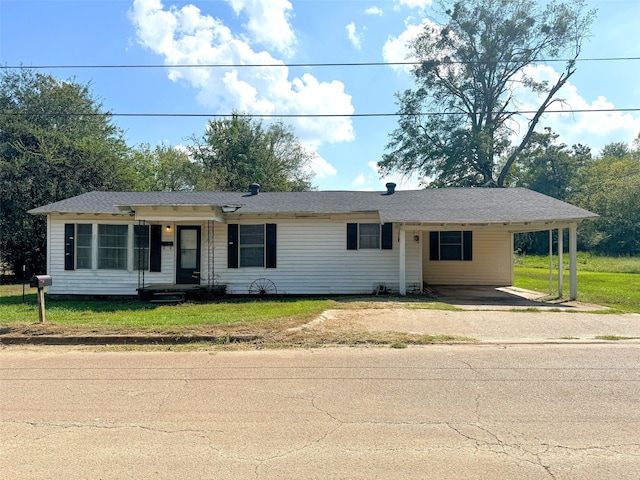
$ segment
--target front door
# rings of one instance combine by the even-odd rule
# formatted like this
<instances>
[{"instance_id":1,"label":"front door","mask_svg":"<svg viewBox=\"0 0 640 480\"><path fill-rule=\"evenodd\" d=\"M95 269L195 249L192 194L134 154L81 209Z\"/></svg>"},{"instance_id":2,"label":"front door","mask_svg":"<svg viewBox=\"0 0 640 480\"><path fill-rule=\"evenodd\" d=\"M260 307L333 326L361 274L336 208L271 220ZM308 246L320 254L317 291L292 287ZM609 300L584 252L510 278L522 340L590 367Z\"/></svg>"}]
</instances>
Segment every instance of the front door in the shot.
<instances>
[{"instance_id":1,"label":"front door","mask_svg":"<svg viewBox=\"0 0 640 480\"><path fill-rule=\"evenodd\" d=\"M200 284L201 243L201 226L177 226L177 261L176 284Z\"/></svg>"}]
</instances>

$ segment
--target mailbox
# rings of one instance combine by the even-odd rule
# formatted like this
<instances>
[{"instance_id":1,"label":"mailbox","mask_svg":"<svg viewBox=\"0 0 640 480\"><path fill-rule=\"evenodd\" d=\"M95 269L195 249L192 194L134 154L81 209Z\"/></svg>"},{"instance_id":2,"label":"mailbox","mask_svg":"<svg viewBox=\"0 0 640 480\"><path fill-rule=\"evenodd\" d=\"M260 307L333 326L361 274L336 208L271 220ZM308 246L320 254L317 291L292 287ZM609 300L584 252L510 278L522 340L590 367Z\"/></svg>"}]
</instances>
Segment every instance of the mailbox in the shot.
<instances>
[{"instance_id":1,"label":"mailbox","mask_svg":"<svg viewBox=\"0 0 640 480\"><path fill-rule=\"evenodd\" d=\"M35 275L30 278L30 287L34 287L41 288L45 287L53 285L52 284L52 277L49 275Z\"/></svg>"}]
</instances>

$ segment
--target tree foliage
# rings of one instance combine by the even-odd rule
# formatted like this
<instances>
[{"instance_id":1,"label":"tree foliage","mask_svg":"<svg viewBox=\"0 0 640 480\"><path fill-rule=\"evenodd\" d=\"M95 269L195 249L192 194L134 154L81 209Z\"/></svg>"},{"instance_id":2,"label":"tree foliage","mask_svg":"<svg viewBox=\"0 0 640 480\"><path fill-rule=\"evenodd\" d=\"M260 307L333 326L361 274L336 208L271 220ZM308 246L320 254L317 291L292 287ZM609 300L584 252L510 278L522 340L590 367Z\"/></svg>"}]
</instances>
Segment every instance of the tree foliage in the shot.
<instances>
[{"instance_id":1,"label":"tree foliage","mask_svg":"<svg viewBox=\"0 0 640 480\"><path fill-rule=\"evenodd\" d=\"M591 152L588 147L578 144L569 148L566 144L558 142L558 136L547 127L543 133L534 132L527 147L520 152L507 178L508 185L528 188L561 200L566 200L572 192L572 186L575 181L575 177L580 170L591 161ZM522 253L533 254L546 254L549 250L549 236L547 231L516 234L514 238L514 248Z\"/></svg>"},{"instance_id":2,"label":"tree foliage","mask_svg":"<svg viewBox=\"0 0 640 480\"><path fill-rule=\"evenodd\" d=\"M251 183L258 183L266 191L302 191L311 189L311 172L308 167L312 155L299 141L291 128L280 122L272 123L265 127L261 121L234 113L231 118L210 120L202 139L194 139L194 145L189 147L192 158L202 167L202 175L197 185L197 190L247 191Z\"/></svg>"},{"instance_id":3,"label":"tree foliage","mask_svg":"<svg viewBox=\"0 0 640 480\"><path fill-rule=\"evenodd\" d=\"M131 155L140 183L140 188L145 191L194 191L202 172L201 166L191 161L186 151L167 145L159 145L152 149L149 144L143 144L132 150Z\"/></svg>"},{"instance_id":4,"label":"tree foliage","mask_svg":"<svg viewBox=\"0 0 640 480\"><path fill-rule=\"evenodd\" d=\"M30 272L45 271L46 223L44 218L31 216L27 210L92 190L134 189L136 185L135 171L127 160L127 150L121 131L90 92L90 85L77 84L72 80L64 81L28 70L23 69L15 71L4 71L0 77L0 196L2 204L0 210L0 260L16 271L20 271L25 264Z\"/></svg>"},{"instance_id":5,"label":"tree foliage","mask_svg":"<svg viewBox=\"0 0 640 480\"><path fill-rule=\"evenodd\" d=\"M616 255L640 255L640 151L631 151L622 158L611 156L600 157L579 171L573 182L574 191L569 198L570 202L601 215L598 219L584 223L580 229L580 239L584 248L600 253ZM606 152L615 150L615 144L609 149L602 150Z\"/></svg>"},{"instance_id":6,"label":"tree foliage","mask_svg":"<svg viewBox=\"0 0 640 480\"><path fill-rule=\"evenodd\" d=\"M575 61L596 12L586 9L584 0L540 2L533 0L474 0L456 1L450 8L444 0L440 2L445 22L439 25L428 23L410 47L421 63L412 70L416 87L397 95L400 119L398 128L390 135L386 153L378 164L383 175L395 171L405 174L419 174L433 179L431 186L504 186L510 169L520 153L529 143L542 114L553 103L559 101L558 92L576 70ZM517 88L537 94L542 100L535 114L524 125L520 117L521 141L512 149L510 139L518 119ZM537 80L529 68L544 59L555 59L562 55L570 58L554 84ZM507 153L506 160L498 170L498 160Z\"/></svg>"},{"instance_id":7,"label":"tree foliage","mask_svg":"<svg viewBox=\"0 0 640 480\"><path fill-rule=\"evenodd\" d=\"M544 133L534 132L528 145L519 153L510 176L513 185L527 188L561 200L566 200L571 193L572 183L577 172L591 160L591 153L590 148L580 144L569 147L563 143L558 143L559 135L546 128Z\"/></svg>"}]
</instances>

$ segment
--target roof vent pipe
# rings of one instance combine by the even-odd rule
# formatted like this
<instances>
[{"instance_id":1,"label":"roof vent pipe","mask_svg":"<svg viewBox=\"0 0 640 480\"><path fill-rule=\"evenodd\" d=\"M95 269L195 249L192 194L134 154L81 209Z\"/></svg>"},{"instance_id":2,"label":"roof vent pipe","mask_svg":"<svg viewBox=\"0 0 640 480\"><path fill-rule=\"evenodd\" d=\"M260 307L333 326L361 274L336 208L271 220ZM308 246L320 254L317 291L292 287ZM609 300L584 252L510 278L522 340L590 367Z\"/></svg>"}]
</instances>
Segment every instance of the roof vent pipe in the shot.
<instances>
[{"instance_id":1,"label":"roof vent pipe","mask_svg":"<svg viewBox=\"0 0 640 480\"><path fill-rule=\"evenodd\" d=\"M257 183L252 183L249 188L250 188L250 191L251 195L256 195L259 193L260 185Z\"/></svg>"},{"instance_id":2,"label":"roof vent pipe","mask_svg":"<svg viewBox=\"0 0 640 480\"><path fill-rule=\"evenodd\" d=\"M386 182L387 194L389 195L394 194L396 186L396 184L391 182L387 183Z\"/></svg>"}]
</instances>

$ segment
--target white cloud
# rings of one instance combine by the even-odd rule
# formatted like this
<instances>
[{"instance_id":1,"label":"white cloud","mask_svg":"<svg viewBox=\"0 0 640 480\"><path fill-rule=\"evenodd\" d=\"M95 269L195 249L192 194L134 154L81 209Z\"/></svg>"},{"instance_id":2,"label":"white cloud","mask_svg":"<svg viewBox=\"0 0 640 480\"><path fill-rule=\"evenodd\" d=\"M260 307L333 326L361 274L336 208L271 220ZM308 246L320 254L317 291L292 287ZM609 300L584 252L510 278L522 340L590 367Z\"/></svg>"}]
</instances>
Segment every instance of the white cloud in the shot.
<instances>
[{"instance_id":1,"label":"white cloud","mask_svg":"<svg viewBox=\"0 0 640 480\"><path fill-rule=\"evenodd\" d=\"M379 8L374 6L366 9L365 12L368 15L372 15L383 16L383 10Z\"/></svg>"},{"instance_id":2,"label":"white cloud","mask_svg":"<svg viewBox=\"0 0 640 480\"><path fill-rule=\"evenodd\" d=\"M352 22L346 26L347 34L348 38L354 47L359 50L361 49L362 32L360 33L357 32L357 28L354 22Z\"/></svg>"},{"instance_id":3,"label":"white cloud","mask_svg":"<svg viewBox=\"0 0 640 480\"><path fill-rule=\"evenodd\" d=\"M295 35L289 21L289 17L293 8L291 3L287 0L227 0L238 15L244 11L249 18L246 27L256 41L277 49L278 51L289 54L291 53L296 41Z\"/></svg>"},{"instance_id":4,"label":"white cloud","mask_svg":"<svg viewBox=\"0 0 640 480\"><path fill-rule=\"evenodd\" d=\"M391 63L416 61L416 57L412 55L412 51L408 46L412 42L423 32L426 25L434 25L429 19L423 19L421 24L417 25L408 24L405 29L398 37L389 36L382 49L382 54L385 61ZM412 65L394 65L391 67L398 71L410 72Z\"/></svg>"},{"instance_id":5,"label":"white cloud","mask_svg":"<svg viewBox=\"0 0 640 480\"><path fill-rule=\"evenodd\" d=\"M261 19L267 23L273 17L275 26L281 25L283 16L272 14L267 0L230 0L235 8L243 11L250 17L247 27L248 35L234 32L219 19L204 14L194 5L165 8L160 0L135 0L128 14L136 28L137 40L143 46L163 58L169 69L169 78L174 81L184 81L198 91L196 98L201 105L227 113L233 110L256 114L344 114L344 117L300 117L292 121L298 136L302 141L316 147L324 143L352 141L355 136L350 116L354 111L350 96L344 90L344 84L338 81L322 82L309 73L289 79L289 70L280 59L274 58L268 51L255 51L251 40L265 42L267 38L251 21ZM170 68L182 64L267 64L276 66L255 68ZM286 13L291 4L279 0L272 3Z\"/></svg>"},{"instance_id":6,"label":"white cloud","mask_svg":"<svg viewBox=\"0 0 640 480\"><path fill-rule=\"evenodd\" d=\"M315 149L311 146L307 146L308 151L311 155L311 161L307 167L309 171L312 171L317 178L327 178L325 177L336 175L337 172L335 168L315 151Z\"/></svg>"},{"instance_id":7,"label":"white cloud","mask_svg":"<svg viewBox=\"0 0 640 480\"><path fill-rule=\"evenodd\" d=\"M432 4L432 0L397 0L398 5L401 6L406 6L410 8L414 8L422 10L427 9L425 8L429 6Z\"/></svg>"},{"instance_id":8,"label":"white cloud","mask_svg":"<svg viewBox=\"0 0 640 480\"><path fill-rule=\"evenodd\" d=\"M591 102L581 96L576 86L567 82L557 96L563 99L564 103L553 103L548 110L566 110L566 113L548 113L544 115L538 124L538 131L547 126L560 135L560 140L569 145L581 143L590 147L595 154L605 145L612 142L620 142L631 143L640 130L640 118L628 112L588 112L594 110L615 109L615 105L609 101L603 96L599 96ZM555 83L560 76L552 66L540 65L527 67L526 74L538 80L547 80L551 84ZM517 109L524 111L532 111L537 109L542 100L534 94L518 89L513 90L521 101ZM523 134L527 125L523 124L516 133ZM584 110L585 112L571 112L571 110Z\"/></svg>"},{"instance_id":9,"label":"white cloud","mask_svg":"<svg viewBox=\"0 0 640 480\"><path fill-rule=\"evenodd\" d=\"M361 174L357 176L352 183L352 186L357 187L364 185L366 183L366 179L364 175L365 174Z\"/></svg>"}]
</instances>

